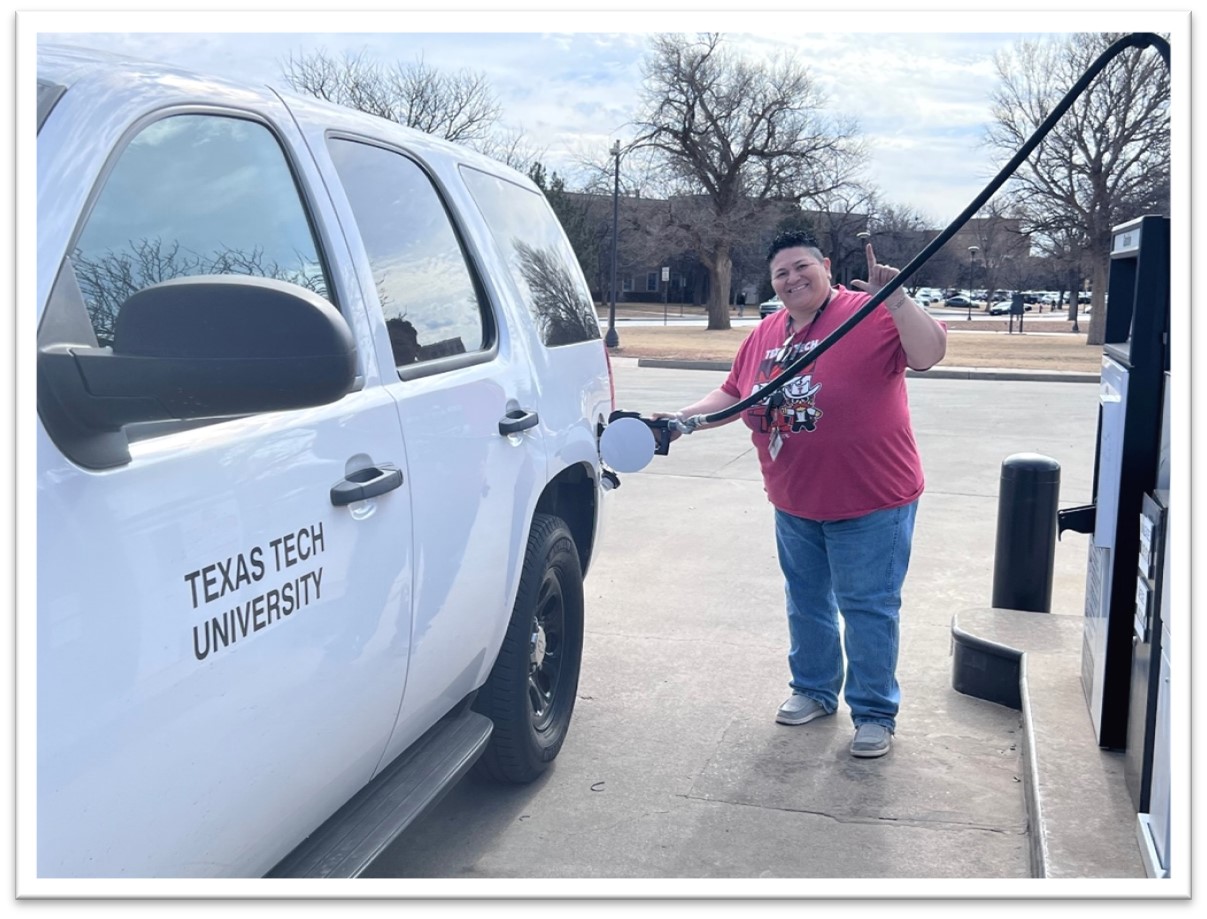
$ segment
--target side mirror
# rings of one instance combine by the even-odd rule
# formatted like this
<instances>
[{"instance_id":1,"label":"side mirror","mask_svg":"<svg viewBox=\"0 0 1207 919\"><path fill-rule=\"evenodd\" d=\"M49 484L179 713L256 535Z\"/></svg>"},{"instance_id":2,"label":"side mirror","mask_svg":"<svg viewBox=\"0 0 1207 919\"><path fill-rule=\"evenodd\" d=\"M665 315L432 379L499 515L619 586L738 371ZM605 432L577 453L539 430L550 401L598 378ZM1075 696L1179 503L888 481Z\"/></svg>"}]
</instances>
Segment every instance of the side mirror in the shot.
<instances>
[{"instance_id":1,"label":"side mirror","mask_svg":"<svg viewBox=\"0 0 1207 919\"><path fill-rule=\"evenodd\" d=\"M356 371L356 344L344 318L328 301L304 288L278 280L243 276L201 276L174 279L138 291L122 305L115 324L112 349L71 344L46 344L38 350L39 409L49 433L67 454L85 466L111 466L129 461L124 436L120 455L113 455L111 435L127 423L212 418L310 407L335 401L352 389ZM98 457L88 444L93 437L106 444Z\"/></svg>"}]
</instances>

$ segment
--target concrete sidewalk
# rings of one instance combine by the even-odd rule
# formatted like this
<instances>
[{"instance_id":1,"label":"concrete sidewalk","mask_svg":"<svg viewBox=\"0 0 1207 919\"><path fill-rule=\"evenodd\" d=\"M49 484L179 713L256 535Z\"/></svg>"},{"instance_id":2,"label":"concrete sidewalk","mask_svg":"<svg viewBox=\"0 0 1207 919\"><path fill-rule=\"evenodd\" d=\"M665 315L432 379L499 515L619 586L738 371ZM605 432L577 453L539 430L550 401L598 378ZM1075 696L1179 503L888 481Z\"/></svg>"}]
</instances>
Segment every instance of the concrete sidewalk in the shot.
<instances>
[{"instance_id":1,"label":"concrete sidewalk","mask_svg":"<svg viewBox=\"0 0 1207 919\"><path fill-rule=\"evenodd\" d=\"M952 689L952 624L957 617L980 629L990 601L1000 465L1012 453L1039 452L1061 463L1061 507L1089 503L1094 464L1098 390L1095 384L941 378L930 373L909 383L912 412L929 484L920 504L911 570L905 586L899 671L903 700L893 751L881 760L856 760L847 753L852 730L847 709L797 728L775 724L774 711L788 693L783 585L775 555L771 517L746 429L740 423L683 438L641 473L622 475L587 583L587 632L578 701L569 737L554 767L531 787L502 789L474 779L464 782L381 858L371 874L378 878L505 878L657 879L659 887L576 884L562 895L703 895L714 889L699 879L740 879L744 896L851 896L850 882L828 886L824 879L989 879L970 888L926 887L925 894L959 889L970 895L1046 896L1036 877L1125 879L1159 886L1145 877L1119 755L1097 749L1086 705L1076 692L1088 537L1067 532L1057 547L1052 617L1060 641L1042 641L1044 677L1031 694L1053 693L1033 710L1056 711L1033 737L1019 711L961 694ZM678 409L721 383L721 372L646 368L633 359L613 358L618 408L643 412ZM881 884L866 889L881 897L901 889ZM1158 889L1139 885L1133 895L1159 896Z\"/></svg>"}]
</instances>

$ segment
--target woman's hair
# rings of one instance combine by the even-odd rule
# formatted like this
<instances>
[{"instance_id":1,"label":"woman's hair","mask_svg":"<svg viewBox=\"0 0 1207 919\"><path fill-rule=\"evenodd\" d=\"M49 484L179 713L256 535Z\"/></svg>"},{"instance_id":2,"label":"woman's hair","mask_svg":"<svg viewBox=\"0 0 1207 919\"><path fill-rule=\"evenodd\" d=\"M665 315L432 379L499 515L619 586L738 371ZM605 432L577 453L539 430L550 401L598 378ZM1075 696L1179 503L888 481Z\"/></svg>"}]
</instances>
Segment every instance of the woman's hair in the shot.
<instances>
[{"instance_id":1,"label":"woman's hair","mask_svg":"<svg viewBox=\"0 0 1207 919\"><path fill-rule=\"evenodd\" d=\"M769 265L777 253L785 249L800 247L810 249L820 262L824 257L816 240L812 235L804 231L796 230L782 233L773 239L767 253L767 261Z\"/></svg>"}]
</instances>

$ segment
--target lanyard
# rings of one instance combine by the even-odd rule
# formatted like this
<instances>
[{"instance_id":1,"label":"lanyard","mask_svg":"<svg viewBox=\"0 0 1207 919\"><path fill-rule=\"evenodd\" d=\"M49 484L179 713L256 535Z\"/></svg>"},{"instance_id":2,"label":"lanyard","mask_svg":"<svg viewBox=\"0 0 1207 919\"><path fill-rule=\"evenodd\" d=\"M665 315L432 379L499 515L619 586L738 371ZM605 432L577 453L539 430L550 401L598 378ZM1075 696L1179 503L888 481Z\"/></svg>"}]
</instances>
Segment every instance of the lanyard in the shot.
<instances>
[{"instance_id":1,"label":"lanyard","mask_svg":"<svg viewBox=\"0 0 1207 919\"><path fill-rule=\"evenodd\" d=\"M774 363L782 367L787 363L790 346L799 333L792 329L793 317L788 313L787 324L789 331L782 346L777 353ZM807 342L810 333L818 320L831 300L832 288L826 299L816 312L804 330L805 334L803 341Z\"/></svg>"},{"instance_id":2,"label":"lanyard","mask_svg":"<svg viewBox=\"0 0 1207 919\"><path fill-rule=\"evenodd\" d=\"M779 426L775 425L774 419L777 412L781 412L785 397L782 389L777 389L768 396L766 403L766 422L771 428L768 446L769 455L773 462L777 459L786 435L781 433ZM783 370L789 360L790 346L799 333L790 330L794 320L789 313L787 321L789 332L774 361L774 366ZM832 288L826 299L805 328L803 342L807 342L814 326L830 301L833 292Z\"/></svg>"}]
</instances>

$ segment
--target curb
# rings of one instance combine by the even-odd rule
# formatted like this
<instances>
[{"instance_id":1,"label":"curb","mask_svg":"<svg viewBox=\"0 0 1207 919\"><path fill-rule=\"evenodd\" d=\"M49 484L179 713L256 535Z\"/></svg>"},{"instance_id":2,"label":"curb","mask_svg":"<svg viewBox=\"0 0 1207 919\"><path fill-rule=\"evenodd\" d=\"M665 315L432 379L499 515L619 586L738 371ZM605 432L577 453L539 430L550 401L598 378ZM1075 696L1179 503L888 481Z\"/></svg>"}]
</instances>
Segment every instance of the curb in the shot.
<instances>
[{"instance_id":1,"label":"curb","mask_svg":"<svg viewBox=\"0 0 1207 919\"><path fill-rule=\"evenodd\" d=\"M968 368L950 367L918 371L907 369L906 376L936 379L969 379L1007 381L1056 382L1099 383L1099 374L1075 371L1042 371L990 368ZM720 371L728 372L732 366L732 361L681 360L644 358L637 358L637 366L651 368Z\"/></svg>"},{"instance_id":2,"label":"curb","mask_svg":"<svg viewBox=\"0 0 1207 919\"><path fill-rule=\"evenodd\" d=\"M637 358L637 367L647 367L669 369L706 370L728 372L732 366L732 361L679 360L667 359Z\"/></svg>"},{"instance_id":3,"label":"curb","mask_svg":"<svg viewBox=\"0 0 1207 919\"><path fill-rule=\"evenodd\" d=\"M1028 854L1033 878L1049 877L1048 830L1041 797L1034 723L1028 681L1026 652L973 634L960 627L957 614L951 620L952 687L955 691L1020 711L1022 725L1020 758L1022 763L1025 808L1028 816Z\"/></svg>"}]
</instances>

